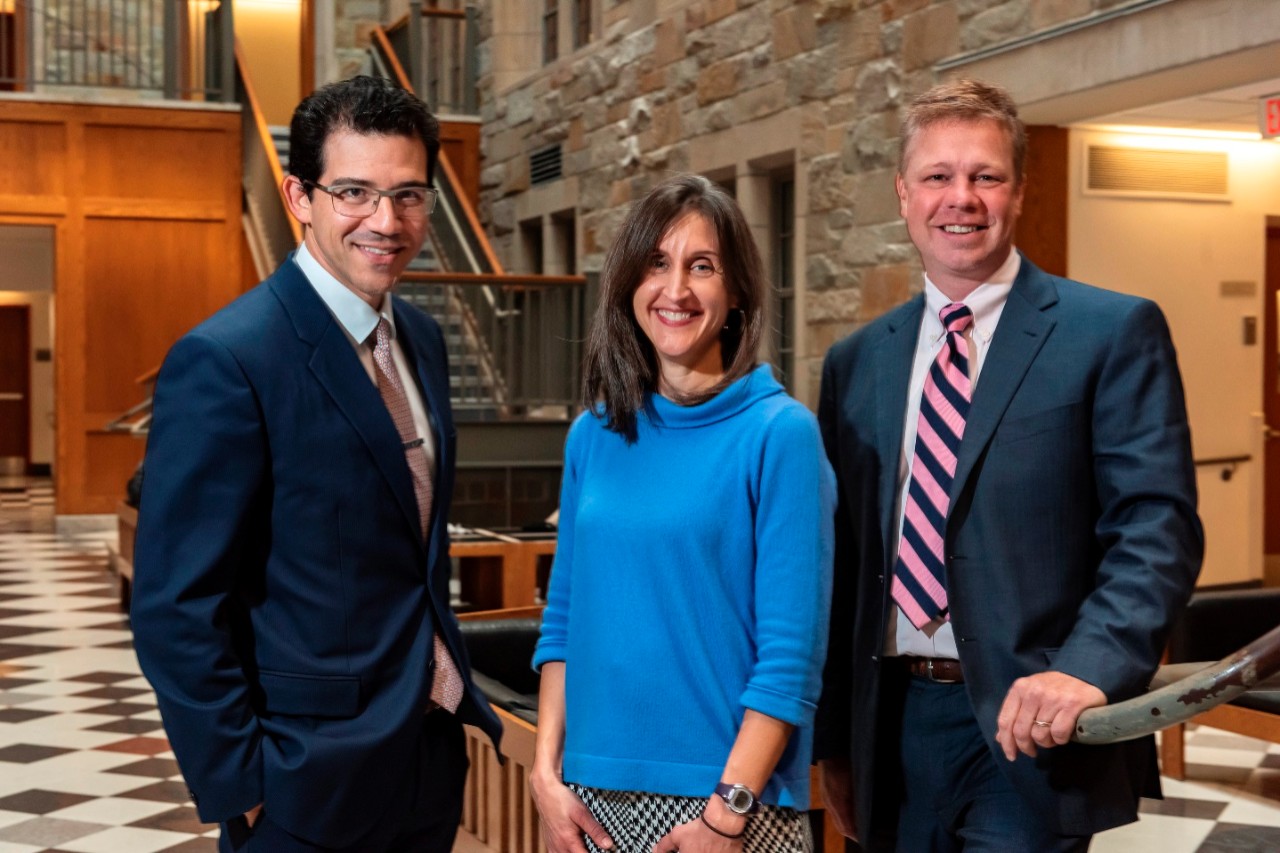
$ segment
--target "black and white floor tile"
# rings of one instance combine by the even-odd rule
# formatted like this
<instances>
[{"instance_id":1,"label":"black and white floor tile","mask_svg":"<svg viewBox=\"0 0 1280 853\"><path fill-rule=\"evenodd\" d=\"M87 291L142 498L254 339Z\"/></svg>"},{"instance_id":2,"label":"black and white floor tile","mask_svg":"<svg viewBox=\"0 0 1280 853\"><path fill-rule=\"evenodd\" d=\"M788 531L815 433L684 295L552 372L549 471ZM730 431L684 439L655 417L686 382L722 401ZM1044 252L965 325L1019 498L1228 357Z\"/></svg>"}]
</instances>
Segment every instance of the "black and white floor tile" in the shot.
<instances>
[{"instance_id":1,"label":"black and white floor tile","mask_svg":"<svg viewBox=\"0 0 1280 853\"><path fill-rule=\"evenodd\" d=\"M216 849L216 828L199 823L165 736L153 695L136 664L127 617L120 611L116 581L108 569L109 533L69 535L56 533L50 483L39 481L0 481L0 853L210 853ZM1187 737L1188 782L1165 779L1165 801L1144 801L1140 822L1098 836L1091 849L1096 853L1206 853L1280 851L1280 746L1201 727Z\"/></svg>"}]
</instances>

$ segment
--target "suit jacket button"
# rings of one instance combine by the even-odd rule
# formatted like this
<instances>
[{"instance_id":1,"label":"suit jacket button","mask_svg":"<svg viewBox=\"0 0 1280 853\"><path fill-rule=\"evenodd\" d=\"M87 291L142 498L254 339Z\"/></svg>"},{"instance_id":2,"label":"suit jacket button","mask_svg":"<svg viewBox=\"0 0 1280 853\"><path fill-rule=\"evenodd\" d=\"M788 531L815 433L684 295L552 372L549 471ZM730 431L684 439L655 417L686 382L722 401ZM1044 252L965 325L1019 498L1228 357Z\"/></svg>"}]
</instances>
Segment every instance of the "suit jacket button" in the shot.
<instances>
[{"instance_id":1,"label":"suit jacket button","mask_svg":"<svg viewBox=\"0 0 1280 853\"><path fill-rule=\"evenodd\" d=\"M194 791L188 789L187 794L190 800L194 803L198 803L198 798Z\"/></svg>"},{"instance_id":2,"label":"suit jacket button","mask_svg":"<svg viewBox=\"0 0 1280 853\"><path fill-rule=\"evenodd\" d=\"M879 574L878 576L877 574L877 579L880 584L884 584L884 576L883 574Z\"/></svg>"}]
</instances>

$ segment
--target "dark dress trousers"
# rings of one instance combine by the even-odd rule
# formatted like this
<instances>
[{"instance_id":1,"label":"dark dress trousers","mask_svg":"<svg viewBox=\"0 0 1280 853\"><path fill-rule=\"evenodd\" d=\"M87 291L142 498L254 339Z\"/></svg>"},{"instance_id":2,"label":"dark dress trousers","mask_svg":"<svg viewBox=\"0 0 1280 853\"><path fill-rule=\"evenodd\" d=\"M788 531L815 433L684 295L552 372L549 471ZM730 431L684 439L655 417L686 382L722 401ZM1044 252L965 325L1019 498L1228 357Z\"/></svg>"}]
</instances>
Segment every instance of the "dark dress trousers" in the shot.
<instances>
[{"instance_id":1,"label":"dark dress trousers","mask_svg":"<svg viewBox=\"0 0 1280 853\"><path fill-rule=\"evenodd\" d=\"M139 520L132 616L138 659L156 691L165 727L202 821L227 822L261 802L273 825L315 844L343 848L365 837L376 823L400 819L388 812L403 787L434 768L416 768L432 676L433 634L439 630L467 681L457 720L479 726L496 742L501 726L470 678L466 652L448 604L450 567L446 523L454 479L456 436L450 409L445 344L436 322L398 298L393 304L398 336L433 421L438 460L430 531L425 544L400 435L345 333L291 258L266 281L184 336L167 355L157 383ZM441 767L439 772L461 779L464 770Z\"/></svg>"},{"instance_id":2,"label":"dark dress trousers","mask_svg":"<svg viewBox=\"0 0 1280 853\"><path fill-rule=\"evenodd\" d=\"M1134 820L1138 796L1159 794L1153 738L1094 748L1070 744L1007 762L994 739L998 711L1014 679L1047 670L1061 671L1098 686L1112 703L1142 693L1159 661L1170 621L1191 594L1204 547L1183 392L1167 324L1155 303L1046 274L1023 258L977 383L957 464L944 540L951 616L969 702L998 764L1054 833L1083 836ZM897 722L884 719L884 648L898 520L895 513L909 377L924 305L922 294L831 347L824 366L818 418L839 483L832 631L817 730L816 755L851 757L859 836L868 839L873 820L897 813L896 768L876 764L878 737L891 737Z\"/></svg>"}]
</instances>

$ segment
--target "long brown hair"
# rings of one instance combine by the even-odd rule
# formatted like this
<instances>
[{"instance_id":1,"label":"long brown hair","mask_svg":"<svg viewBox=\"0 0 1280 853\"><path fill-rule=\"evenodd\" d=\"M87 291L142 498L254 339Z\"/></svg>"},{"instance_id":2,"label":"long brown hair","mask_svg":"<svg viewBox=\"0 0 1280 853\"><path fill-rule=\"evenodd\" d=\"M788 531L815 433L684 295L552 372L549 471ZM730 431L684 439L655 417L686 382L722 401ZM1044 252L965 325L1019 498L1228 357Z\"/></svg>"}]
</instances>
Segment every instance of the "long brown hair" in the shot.
<instances>
[{"instance_id":1,"label":"long brown hair","mask_svg":"<svg viewBox=\"0 0 1280 853\"><path fill-rule=\"evenodd\" d=\"M677 403L690 406L705 402L754 369L764 325L765 301L768 289L758 248L739 206L726 191L701 175L681 174L659 184L629 210L606 257L601 276L601 296L587 340L584 369L583 404L590 409L602 403L607 427L634 443L637 437L636 419L647 394L656 391L660 368L655 350L634 317L632 302L635 291L649 275L650 261L658 245L671 226L690 211L703 215L716 231L725 286L736 305L720 337L724 376L713 386L697 393L675 397Z\"/></svg>"}]
</instances>

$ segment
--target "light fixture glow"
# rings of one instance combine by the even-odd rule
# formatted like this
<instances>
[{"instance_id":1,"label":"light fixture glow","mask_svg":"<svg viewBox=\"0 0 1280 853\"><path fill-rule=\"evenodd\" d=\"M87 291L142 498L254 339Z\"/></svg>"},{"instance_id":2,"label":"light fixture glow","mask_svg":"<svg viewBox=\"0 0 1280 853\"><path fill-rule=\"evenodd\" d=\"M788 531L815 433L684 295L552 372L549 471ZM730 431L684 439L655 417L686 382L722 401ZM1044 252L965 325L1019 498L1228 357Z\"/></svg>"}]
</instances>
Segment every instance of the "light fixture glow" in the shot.
<instances>
[{"instance_id":1,"label":"light fixture glow","mask_svg":"<svg viewBox=\"0 0 1280 853\"><path fill-rule=\"evenodd\" d=\"M1192 128L1183 128L1137 125L1080 125L1082 129L1121 134L1154 137L1212 140L1247 141L1259 141L1263 138L1259 132L1234 131Z\"/></svg>"}]
</instances>

